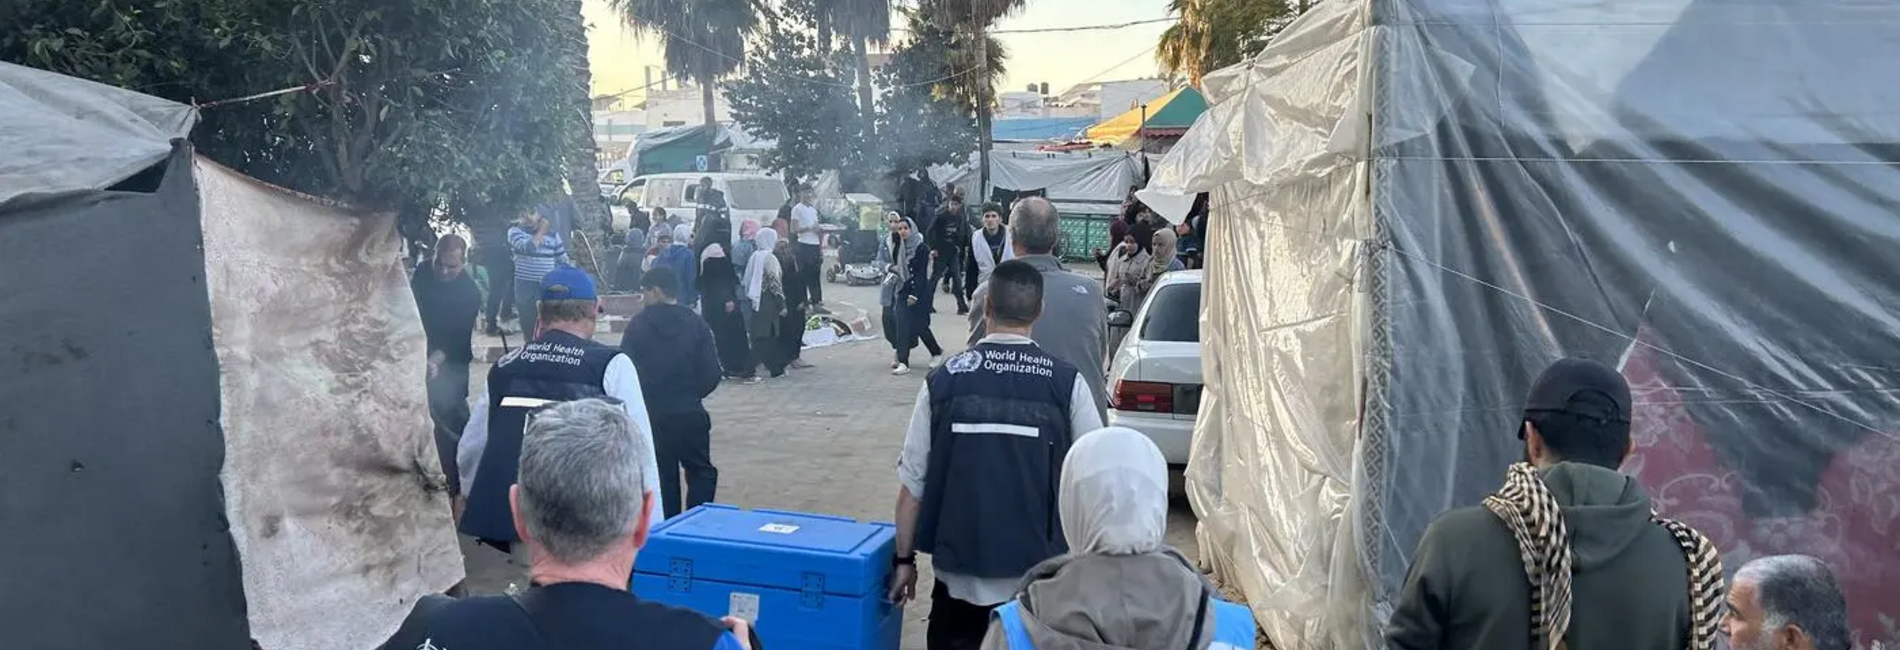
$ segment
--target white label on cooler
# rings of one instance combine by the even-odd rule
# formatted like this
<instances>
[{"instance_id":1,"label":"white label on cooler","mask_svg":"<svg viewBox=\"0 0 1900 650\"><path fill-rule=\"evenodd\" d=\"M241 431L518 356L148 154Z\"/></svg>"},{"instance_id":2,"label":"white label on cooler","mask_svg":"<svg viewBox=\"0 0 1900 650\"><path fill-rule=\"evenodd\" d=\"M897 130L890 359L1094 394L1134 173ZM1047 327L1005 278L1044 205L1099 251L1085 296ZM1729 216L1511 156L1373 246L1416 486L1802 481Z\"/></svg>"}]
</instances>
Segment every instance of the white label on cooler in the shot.
<instances>
[{"instance_id":1,"label":"white label on cooler","mask_svg":"<svg viewBox=\"0 0 1900 650\"><path fill-rule=\"evenodd\" d=\"M770 523L759 528L759 531L768 533L781 534L790 534L799 530L799 526L787 524Z\"/></svg>"},{"instance_id":2,"label":"white label on cooler","mask_svg":"<svg viewBox=\"0 0 1900 650\"><path fill-rule=\"evenodd\" d=\"M760 596L756 594L739 592L734 591L729 596L729 609L728 616L734 617L750 622L757 622L760 608Z\"/></svg>"}]
</instances>

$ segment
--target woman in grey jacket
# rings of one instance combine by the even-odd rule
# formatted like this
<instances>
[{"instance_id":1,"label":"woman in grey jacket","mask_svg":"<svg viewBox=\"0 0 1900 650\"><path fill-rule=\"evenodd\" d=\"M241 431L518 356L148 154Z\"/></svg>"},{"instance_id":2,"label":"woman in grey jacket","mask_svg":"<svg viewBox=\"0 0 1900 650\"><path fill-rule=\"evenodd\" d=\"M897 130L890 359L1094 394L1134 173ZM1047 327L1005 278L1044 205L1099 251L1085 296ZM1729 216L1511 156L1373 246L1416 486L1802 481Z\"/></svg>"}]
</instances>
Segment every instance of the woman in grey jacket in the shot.
<instances>
[{"instance_id":1,"label":"woman in grey jacket","mask_svg":"<svg viewBox=\"0 0 1900 650\"><path fill-rule=\"evenodd\" d=\"M1027 573L1017 598L997 608L982 650L1247 650L1254 647L1255 623L1246 607L1215 600L1213 589L1190 563L1163 542L1167 516L1168 473L1161 453L1144 434L1122 427L1108 427L1079 436L1063 463L1058 503L1060 523L1071 553L1044 562Z\"/></svg>"}]
</instances>

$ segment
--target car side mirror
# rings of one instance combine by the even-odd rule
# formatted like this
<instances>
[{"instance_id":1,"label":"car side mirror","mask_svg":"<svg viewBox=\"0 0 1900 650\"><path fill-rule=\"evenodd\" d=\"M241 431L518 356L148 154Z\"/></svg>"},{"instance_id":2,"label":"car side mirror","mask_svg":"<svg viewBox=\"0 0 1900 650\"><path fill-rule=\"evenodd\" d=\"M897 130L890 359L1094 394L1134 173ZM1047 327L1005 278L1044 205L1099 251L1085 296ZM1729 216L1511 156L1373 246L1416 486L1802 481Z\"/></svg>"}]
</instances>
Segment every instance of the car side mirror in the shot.
<instances>
[{"instance_id":1,"label":"car side mirror","mask_svg":"<svg viewBox=\"0 0 1900 650\"><path fill-rule=\"evenodd\" d=\"M1127 311L1118 310L1111 312L1108 316L1107 321L1108 325L1116 327L1131 327L1134 319L1133 314Z\"/></svg>"}]
</instances>

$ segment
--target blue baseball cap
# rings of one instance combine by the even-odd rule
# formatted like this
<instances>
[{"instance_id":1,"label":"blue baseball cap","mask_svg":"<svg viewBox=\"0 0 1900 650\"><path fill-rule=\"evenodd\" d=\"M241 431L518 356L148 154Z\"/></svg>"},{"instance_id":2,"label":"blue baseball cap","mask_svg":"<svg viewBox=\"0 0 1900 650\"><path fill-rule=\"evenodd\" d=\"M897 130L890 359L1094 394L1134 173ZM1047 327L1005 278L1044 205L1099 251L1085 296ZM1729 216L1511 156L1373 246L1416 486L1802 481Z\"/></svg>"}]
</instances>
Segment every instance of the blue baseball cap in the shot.
<instances>
[{"instance_id":1,"label":"blue baseball cap","mask_svg":"<svg viewBox=\"0 0 1900 650\"><path fill-rule=\"evenodd\" d=\"M543 278L540 300L544 301L597 300L598 296L594 281L586 272L576 267L564 266L551 271Z\"/></svg>"}]
</instances>

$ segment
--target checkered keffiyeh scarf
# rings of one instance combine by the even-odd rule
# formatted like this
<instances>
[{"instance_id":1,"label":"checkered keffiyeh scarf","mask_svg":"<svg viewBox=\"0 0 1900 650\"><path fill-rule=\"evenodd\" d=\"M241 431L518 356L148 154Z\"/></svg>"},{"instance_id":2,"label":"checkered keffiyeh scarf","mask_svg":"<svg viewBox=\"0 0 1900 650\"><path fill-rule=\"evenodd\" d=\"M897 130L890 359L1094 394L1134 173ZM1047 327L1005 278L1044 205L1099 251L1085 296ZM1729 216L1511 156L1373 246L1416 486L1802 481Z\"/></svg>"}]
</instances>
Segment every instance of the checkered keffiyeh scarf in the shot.
<instances>
[{"instance_id":1,"label":"checkered keffiyeh scarf","mask_svg":"<svg viewBox=\"0 0 1900 650\"><path fill-rule=\"evenodd\" d=\"M1503 489L1486 498L1483 505L1507 524L1516 539L1532 590L1531 623L1535 634L1541 634L1550 650L1562 650L1567 647L1563 640L1571 621L1572 593L1572 557L1569 532L1559 506L1534 467L1526 462L1510 466ZM1684 552L1688 565L1692 616L1689 647L1693 650L1713 650L1725 595L1724 571L1713 542L1687 525L1652 514L1652 520L1667 530Z\"/></svg>"}]
</instances>

